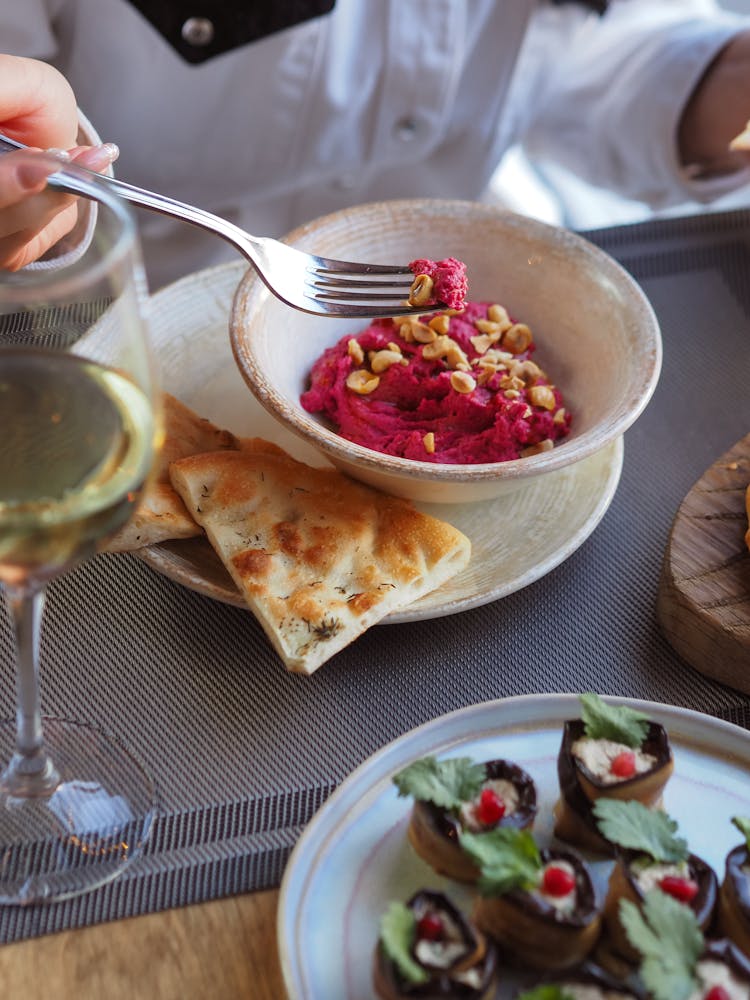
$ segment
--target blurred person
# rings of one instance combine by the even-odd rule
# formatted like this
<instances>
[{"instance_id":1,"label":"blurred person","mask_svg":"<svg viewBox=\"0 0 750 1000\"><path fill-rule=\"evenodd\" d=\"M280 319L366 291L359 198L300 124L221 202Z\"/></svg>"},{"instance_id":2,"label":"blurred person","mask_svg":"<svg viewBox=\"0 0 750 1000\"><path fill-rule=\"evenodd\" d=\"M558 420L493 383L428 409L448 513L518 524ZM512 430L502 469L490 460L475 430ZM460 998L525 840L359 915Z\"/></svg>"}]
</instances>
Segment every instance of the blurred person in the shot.
<instances>
[{"instance_id":1,"label":"blurred person","mask_svg":"<svg viewBox=\"0 0 750 1000\"><path fill-rule=\"evenodd\" d=\"M481 198L506 149L520 141L532 156L552 158L591 183L660 208L689 201L708 202L750 180L743 155L726 153L728 144L750 116L750 19L720 10L712 0L571 0L195 0L0 0L0 116L0 130L33 146L62 148L92 169L106 169L117 150L101 142L89 123L121 148L118 177L212 211L257 235L279 236L308 219L355 203L400 197ZM13 174L15 153L0 158L0 266L17 267L61 250L57 242L88 210L73 200L44 191L44 178ZM223 240L167 217L139 212L141 237L151 288L237 254Z\"/></svg>"}]
</instances>

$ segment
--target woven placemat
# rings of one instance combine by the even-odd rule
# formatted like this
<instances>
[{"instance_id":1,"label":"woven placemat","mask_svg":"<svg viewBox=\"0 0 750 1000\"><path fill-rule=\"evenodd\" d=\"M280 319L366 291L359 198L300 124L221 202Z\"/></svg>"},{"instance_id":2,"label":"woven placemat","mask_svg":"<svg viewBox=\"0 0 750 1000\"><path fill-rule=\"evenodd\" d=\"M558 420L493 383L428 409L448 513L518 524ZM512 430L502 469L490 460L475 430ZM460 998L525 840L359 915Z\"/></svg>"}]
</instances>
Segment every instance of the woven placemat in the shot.
<instances>
[{"instance_id":1,"label":"woven placemat","mask_svg":"<svg viewBox=\"0 0 750 1000\"><path fill-rule=\"evenodd\" d=\"M103 555L51 585L42 640L44 709L47 713L105 724L136 750L160 782L161 810L145 855L114 883L87 896L60 905L0 909L0 940L7 941L277 885L289 852L305 823L344 777L375 750L418 724L465 705L509 695L594 690L685 706L750 726L746 698L711 682L682 662L659 634L654 598L669 528L680 501L708 465L750 429L750 306L749 267L750 215L742 212L659 221L586 234L623 263L645 289L660 319L664 340L664 368L652 402L626 435L623 475L613 502L596 530L570 558L536 583L494 603L447 618L375 627L310 678L286 674L252 615L180 587L131 556ZM0 713L14 714L12 639L7 620L0 616Z\"/></svg>"}]
</instances>

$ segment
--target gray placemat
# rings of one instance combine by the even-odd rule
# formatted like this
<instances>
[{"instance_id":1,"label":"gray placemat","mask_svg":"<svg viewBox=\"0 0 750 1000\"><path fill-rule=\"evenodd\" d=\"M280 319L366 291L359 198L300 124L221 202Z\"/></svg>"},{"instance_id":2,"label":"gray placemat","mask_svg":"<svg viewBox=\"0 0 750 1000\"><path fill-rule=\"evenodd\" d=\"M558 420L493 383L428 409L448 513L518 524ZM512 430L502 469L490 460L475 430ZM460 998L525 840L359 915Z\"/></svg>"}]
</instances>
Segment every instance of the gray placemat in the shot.
<instances>
[{"instance_id":1,"label":"gray placemat","mask_svg":"<svg viewBox=\"0 0 750 1000\"><path fill-rule=\"evenodd\" d=\"M42 642L44 711L106 724L135 749L160 781L161 811L145 856L117 881L85 897L56 905L0 909L0 940L7 941L276 885L299 831L339 782L375 750L413 727L446 712L484 700L525 693L596 691L662 701L705 711L750 727L747 698L704 678L679 658L662 638L654 614L660 567L671 523L682 498L709 465L750 430L750 214L742 212L677 219L598 231L588 236L621 260L643 286L659 317L664 337L664 368L657 390L645 413L626 434L623 476L613 503L595 532L567 561L538 582L503 600L446 619L376 627L309 678L286 674L251 614L182 589L131 556L101 556L51 585ZM13 714L12 640L6 619L0 616L0 714Z\"/></svg>"}]
</instances>

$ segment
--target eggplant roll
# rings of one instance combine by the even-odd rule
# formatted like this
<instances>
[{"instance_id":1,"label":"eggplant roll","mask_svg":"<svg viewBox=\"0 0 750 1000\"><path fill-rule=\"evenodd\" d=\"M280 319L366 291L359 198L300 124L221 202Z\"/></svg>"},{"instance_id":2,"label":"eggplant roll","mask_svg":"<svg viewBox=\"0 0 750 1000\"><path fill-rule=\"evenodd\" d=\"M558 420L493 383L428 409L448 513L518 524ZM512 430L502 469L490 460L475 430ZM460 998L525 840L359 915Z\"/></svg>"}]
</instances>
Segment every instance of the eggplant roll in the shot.
<instances>
[{"instance_id":1,"label":"eggplant roll","mask_svg":"<svg viewBox=\"0 0 750 1000\"><path fill-rule=\"evenodd\" d=\"M718 880L712 868L704 861L695 855L688 855L685 871L675 875L671 874L672 867L654 863L641 866L639 860L644 855L633 851L620 851L610 878L603 914L608 949L631 963L637 962L640 956L630 944L619 918L619 905L622 898L628 899L641 907L646 892L655 887L665 888L659 882L665 877L694 883L695 888L691 899L683 900L693 911L700 927L705 932L710 928L715 912L718 894Z\"/></svg>"},{"instance_id":2,"label":"eggplant roll","mask_svg":"<svg viewBox=\"0 0 750 1000\"><path fill-rule=\"evenodd\" d=\"M430 802L416 801L412 810L408 831L408 837L416 853L438 873L463 882L475 882L478 876L478 869L460 846L459 837L462 830L486 830L500 826L509 826L525 830L532 826L537 812L537 797L535 784L530 776L516 764L501 759L485 762L486 780L482 788L500 789L509 804L500 818L485 824L478 815L479 801L466 803L459 816Z\"/></svg>"},{"instance_id":3,"label":"eggplant roll","mask_svg":"<svg viewBox=\"0 0 750 1000\"><path fill-rule=\"evenodd\" d=\"M745 843L731 850L726 859L725 874L719 894L718 917L718 924L721 934L732 941L750 959L750 855Z\"/></svg>"},{"instance_id":4,"label":"eggplant roll","mask_svg":"<svg viewBox=\"0 0 750 1000\"><path fill-rule=\"evenodd\" d=\"M480 896L475 899L473 915L477 926L495 940L502 955L514 963L544 971L565 970L581 964L595 946L601 930L601 916L597 908L595 889L587 867L581 858L571 852L551 849L540 852L545 867L564 866L574 877L574 896L568 910L536 890L513 889L502 895Z\"/></svg>"},{"instance_id":5,"label":"eggplant roll","mask_svg":"<svg viewBox=\"0 0 750 1000\"><path fill-rule=\"evenodd\" d=\"M414 914L417 930L410 955L427 976L424 982L414 983L404 978L395 963L389 958L380 942L376 947L373 964L373 975L376 994L382 1000L452 1000L488 1000L495 995L497 956L495 947L464 915L444 893L423 889L410 898L406 905Z\"/></svg>"},{"instance_id":6,"label":"eggplant roll","mask_svg":"<svg viewBox=\"0 0 750 1000\"><path fill-rule=\"evenodd\" d=\"M659 723L649 722L648 732L638 752L654 760L653 766L631 777L614 778L609 774L602 778L573 752L573 746L585 738L584 721L578 719L565 721L558 761L558 776L560 788L560 797L554 808L555 824L555 835L562 840L592 851L610 855L614 854L614 847L599 832L592 811L593 805L600 796L627 800L637 800L647 807L657 807L660 803L663 790L673 770L674 761L666 730Z\"/></svg>"}]
</instances>

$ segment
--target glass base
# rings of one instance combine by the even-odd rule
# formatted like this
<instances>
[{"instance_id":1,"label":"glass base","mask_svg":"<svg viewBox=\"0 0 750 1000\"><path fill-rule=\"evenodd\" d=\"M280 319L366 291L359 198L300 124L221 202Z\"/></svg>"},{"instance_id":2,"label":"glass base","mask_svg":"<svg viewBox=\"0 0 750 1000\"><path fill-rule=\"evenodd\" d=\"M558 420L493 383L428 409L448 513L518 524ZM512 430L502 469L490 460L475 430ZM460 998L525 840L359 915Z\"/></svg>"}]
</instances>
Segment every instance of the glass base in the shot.
<instances>
[{"instance_id":1,"label":"glass base","mask_svg":"<svg viewBox=\"0 0 750 1000\"><path fill-rule=\"evenodd\" d=\"M153 780L136 757L119 740L88 724L47 717L42 719L46 749L59 775L59 782L46 794L31 796L12 794L0 782L0 904L29 904L63 900L88 892L114 879L142 852L156 813L156 790ZM15 749L15 721L0 721L0 760L10 761Z\"/></svg>"}]
</instances>

